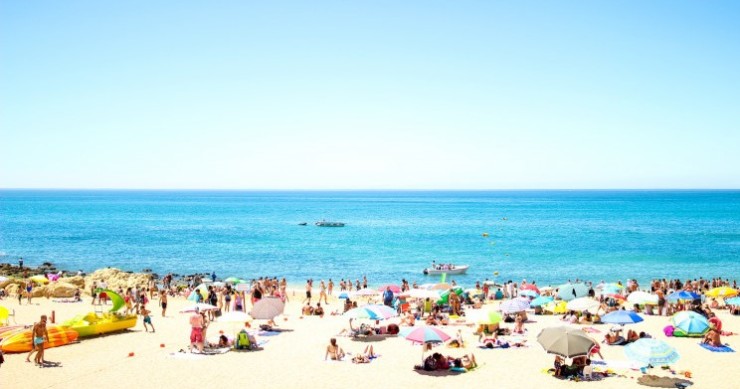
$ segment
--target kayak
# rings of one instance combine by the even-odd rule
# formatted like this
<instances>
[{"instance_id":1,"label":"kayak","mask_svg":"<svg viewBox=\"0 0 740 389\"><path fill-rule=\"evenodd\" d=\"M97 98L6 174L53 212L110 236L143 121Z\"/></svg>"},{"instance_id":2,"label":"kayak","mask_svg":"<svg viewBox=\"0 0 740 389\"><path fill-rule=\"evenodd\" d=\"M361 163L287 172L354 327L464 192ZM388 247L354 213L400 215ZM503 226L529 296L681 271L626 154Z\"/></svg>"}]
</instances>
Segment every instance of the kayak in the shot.
<instances>
[{"instance_id":1,"label":"kayak","mask_svg":"<svg viewBox=\"0 0 740 389\"><path fill-rule=\"evenodd\" d=\"M62 323L63 326L72 330L76 331L79 337L89 337L118 331L122 331L129 328L135 327L137 323L137 315L129 315L125 316L112 313L107 313L101 315L91 312L84 316L79 316Z\"/></svg>"},{"instance_id":2,"label":"kayak","mask_svg":"<svg viewBox=\"0 0 740 389\"><path fill-rule=\"evenodd\" d=\"M0 343L0 350L7 353L14 353L27 352L32 349L32 329L26 329L14 332L3 339ZM44 349L49 348L62 346L75 341L79 338L76 331L66 328L58 326L47 326L47 329L49 337L48 341L44 341Z\"/></svg>"},{"instance_id":3,"label":"kayak","mask_svg":"<svg viewBox=\"0 0 740 389\"><path fill-rule=\"evenodd\" d=\"M0 327L0 340L1 340L6 337L12 335L14 332L25 329L25 326L20 325L16 325L14 326L6 326Z\"/></svg>"}]
</instances>

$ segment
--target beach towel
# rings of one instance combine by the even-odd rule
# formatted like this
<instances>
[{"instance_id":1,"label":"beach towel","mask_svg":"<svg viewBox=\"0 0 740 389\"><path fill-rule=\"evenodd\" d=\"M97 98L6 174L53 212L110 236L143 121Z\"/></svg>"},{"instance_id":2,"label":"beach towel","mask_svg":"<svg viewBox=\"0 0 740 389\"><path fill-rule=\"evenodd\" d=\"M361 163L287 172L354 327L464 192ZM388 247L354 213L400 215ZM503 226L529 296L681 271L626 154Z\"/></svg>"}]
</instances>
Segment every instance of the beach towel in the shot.
<instances>
[{"instance_id":1,"label":"beach towel","mask_svg":"<svg viewBox=\"0 0 740 389\"><path fill-rule=\"evenodd\" d=\"M593 327L585 327L581 329L587 333L601 333L601 331Z\"/></svg>"},{"instance_id":2,"label":"beach towel","mask_svg":"<svg viewBox=\"0 0 740 389\"><path fill-rule=\"evenodd\" d=\"M259 331L258 334L260 336L272 336L281 335L279 334L283 331Z\"/></svg>"},{"instance_id":3,"label":"beach towel","mask_svg":"<svg viewBox=\"0 0 740 389\"><path fill-rule=\"evenodd\" d=\"M700 346L704 348L713 352L735 352L735 350L734 350L727 345L724 345L720 347L712 346L708 344L703 343L699 343Z\"/></svg>"}]
</instances>

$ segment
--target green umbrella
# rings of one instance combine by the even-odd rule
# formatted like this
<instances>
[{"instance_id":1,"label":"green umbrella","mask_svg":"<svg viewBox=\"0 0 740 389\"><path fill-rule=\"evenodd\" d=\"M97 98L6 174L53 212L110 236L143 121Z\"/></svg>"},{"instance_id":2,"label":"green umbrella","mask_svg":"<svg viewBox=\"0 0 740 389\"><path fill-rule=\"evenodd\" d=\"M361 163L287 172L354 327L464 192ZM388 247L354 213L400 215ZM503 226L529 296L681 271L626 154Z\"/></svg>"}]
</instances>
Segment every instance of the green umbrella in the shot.
<instances>
[{"instance_id":1,"label":"green umbrella","mask_svg":"<svg viewBox=\"0 0 740 389\"><path fill-rule=\"evenodd\" d=\"M476 321L477 324L481 324L485 325L496 324L502 321L502 315L498 312L492 311L483 312Z\"/></svg>"}]
</instances>

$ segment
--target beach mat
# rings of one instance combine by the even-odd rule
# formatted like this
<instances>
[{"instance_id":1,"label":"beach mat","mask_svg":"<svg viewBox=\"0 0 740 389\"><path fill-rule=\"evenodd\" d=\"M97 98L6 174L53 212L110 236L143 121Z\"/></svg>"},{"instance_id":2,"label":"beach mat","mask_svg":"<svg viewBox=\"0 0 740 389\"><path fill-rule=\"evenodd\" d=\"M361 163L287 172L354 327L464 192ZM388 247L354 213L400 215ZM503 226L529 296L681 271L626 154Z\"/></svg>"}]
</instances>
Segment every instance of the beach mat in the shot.
<instances>
[{"instance_id":1,"label":"beach mat","mask_svg":"<svg viewBox=\"0 0 740 389\"><path fill-rule=\"evenodd\" d=\"M643 375L637 379L638 384L652 387L671 388L675 388L686 387L694 384L693 382L688 380L669 377L660 377L653 375Z\"/></svg>"},{"instance_id":2,"label":"beach mat","mask_svg":"<svg viewBox=\"0 0 740 389\"><path fill-rule=\"evenodd\" d=\"M724 345L720 347L712 346L708 344L703 343L699 343L700 346L710 351L715 352L734 352L736 351L726 345Z\"/></svg>"}]
</instances>

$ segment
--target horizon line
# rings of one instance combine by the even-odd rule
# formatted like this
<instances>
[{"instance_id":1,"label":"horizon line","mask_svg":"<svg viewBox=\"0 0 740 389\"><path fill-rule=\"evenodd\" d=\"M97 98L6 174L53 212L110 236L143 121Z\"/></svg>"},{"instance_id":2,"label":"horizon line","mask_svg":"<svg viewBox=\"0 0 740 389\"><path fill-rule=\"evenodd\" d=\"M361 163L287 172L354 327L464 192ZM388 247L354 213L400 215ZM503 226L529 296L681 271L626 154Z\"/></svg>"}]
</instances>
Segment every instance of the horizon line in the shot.
<instances>
[{"instance_id":1,"label":"horizon line","mask_svg":"<svg viewBox=\"0 0 740 389\"><path fill-rule=\"evenodd\" d=\"M19 191L23 190L50 191L217 191L270 192L327 192L331 191L342 192L379 191L418 192L426 191L467 192L521 191L739 191L740 187L736 188L667 188L549 188L436 188L165 188L121 188L111 187L89 188L43 187L10 187L6 188L0 187L0 191Z\"/></svg>"}]
</instances>

